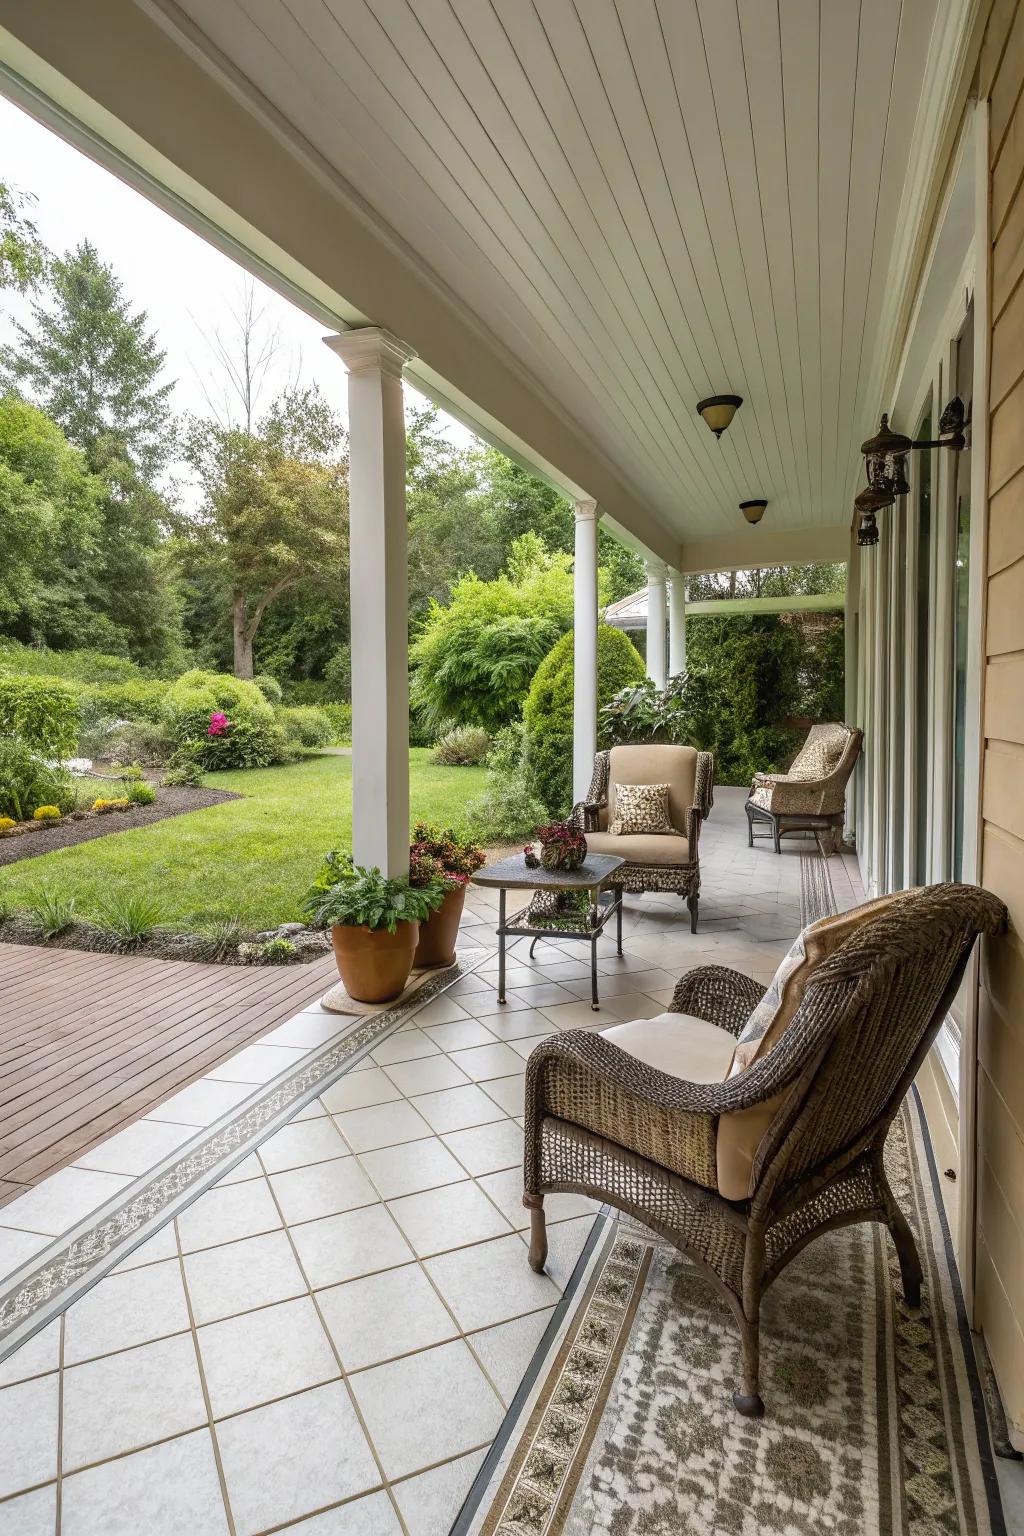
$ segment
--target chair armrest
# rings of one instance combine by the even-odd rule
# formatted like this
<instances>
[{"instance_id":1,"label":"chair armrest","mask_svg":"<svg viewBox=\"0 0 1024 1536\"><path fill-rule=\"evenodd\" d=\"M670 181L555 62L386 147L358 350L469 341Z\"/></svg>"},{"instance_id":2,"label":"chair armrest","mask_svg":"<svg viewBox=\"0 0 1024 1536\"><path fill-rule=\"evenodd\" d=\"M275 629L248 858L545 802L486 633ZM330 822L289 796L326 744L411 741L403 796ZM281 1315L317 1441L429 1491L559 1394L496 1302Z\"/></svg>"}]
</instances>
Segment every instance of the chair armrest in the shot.
<instances>
[{"instance_id":1,"label":"chair armrest","mask_svg":"<svg viewBox=\"0 0 1024 1536\"><path fill-rule=\"evenodd\" d=\"M606 801L580 801L573 806L569 819L571 824L586 833L599 830L599 813Z\"/></svg>"},{"instance_id":2,"label":"chair armrest","mask_svg":"<svg viewBox=\"0 0 1024 1536\"><path fill-rule=\"evenodd\" d=\"M731 968L716 966L703 966L686 973L678 982L668 1011L685 1013L722 1027L738 1037L754 1008L768 989L746 975Z\"/></svg>"},{"instance_id":3,"label":"chair armrest","mask_svg":"<svg viewBox=\"0 0 1024 1536\"><path fill-rule=\"evenodd\" d=\"M694 863L697 858L697 850L699 842L700 831L704 814L701 806L693 805L687 813L687 833L689 860Z\"/></svg>"}]
</instances>

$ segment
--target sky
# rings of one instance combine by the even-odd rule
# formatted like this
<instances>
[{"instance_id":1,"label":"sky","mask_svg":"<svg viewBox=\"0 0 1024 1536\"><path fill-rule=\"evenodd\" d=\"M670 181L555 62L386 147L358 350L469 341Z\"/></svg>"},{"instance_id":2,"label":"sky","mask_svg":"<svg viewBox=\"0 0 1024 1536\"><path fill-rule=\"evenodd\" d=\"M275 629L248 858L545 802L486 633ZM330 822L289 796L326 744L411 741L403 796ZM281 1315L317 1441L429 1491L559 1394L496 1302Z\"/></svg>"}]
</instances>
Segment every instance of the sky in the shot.
<instances>
[{"instance_id":1,"label":"sky","mask_svg":"<svg viewBox=\"0 0 1024 1536\"><path fill-rule=\"evenodd\" d=\"M218 329L227 340L243 298L246 275L236 263L11 103L0 96L0 181L37 199L28 213L45 244L58 255L88 238L104 260L113 266L133 307L145 310L166 354L165 379L174 379L173 412L210 414L210 399L223 406L223 373L209 340ZM256 307L262 310L267 328L278 328L281 343L264 382L263 405L289 383L318 384L341 417L346 418L345 372L339 359L323 345L324 326L254 278ZM12 339L12 318L26 322L30 313L28 300L7 292L0 295L0 342ZM466 428L444 417L449 435L458 443L472 440Z\"/></svg>"}]
</instances>

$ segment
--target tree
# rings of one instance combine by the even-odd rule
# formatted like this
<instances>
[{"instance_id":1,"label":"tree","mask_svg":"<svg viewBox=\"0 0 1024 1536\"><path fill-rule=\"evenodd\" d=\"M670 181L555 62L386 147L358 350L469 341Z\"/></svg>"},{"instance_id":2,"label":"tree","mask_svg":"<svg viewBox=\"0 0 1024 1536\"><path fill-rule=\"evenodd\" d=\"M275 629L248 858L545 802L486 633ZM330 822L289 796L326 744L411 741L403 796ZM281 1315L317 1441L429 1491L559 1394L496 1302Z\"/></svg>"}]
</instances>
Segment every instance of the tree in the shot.
<instances>
[{"instance_id":1,"label":"tree","mask_svg":"<svg viewBox=\"0 0 1024 1536\"><path fill-rule=\"evenodd\" d=\"M823 563L810 565L792 565L695 575L688 577L688 595L693 601L719 597L773 597L803 595L841 594L845 591L846 568L845 563Z\"/></svg>"},{"instance_id":2,"label":"tree","mask_svg":"<svg viewBox=\"0 0 1024 1536\"><path fill-rule=\"evenodd\" d=\"M149 329L145 312L132 310L112 267L102 262L95 248L87 240L65 256L51 261L47 275L47 300L32 304L32 325L15 324L16 343L0 350L0 364L10 382L25 387L51 418L59 424L68 439L85 451L93 468L117 458L128 463L149 484L167 462L175 438L169 400L174 383L159 382L166 357Z\"/></svg>"},{"instance_id":3,"label":"tree","mask_svg":"<svg viewBox=\"0 0 1024 1536\"><path fill-rule=\"evenodd\" d=\"M409 609L411 630L415 632L426 619L431 601L446 604L458 579L470 572L488 581L499 573L506 553L498 538L492 504L480 484L478 451L457 446L443 433L435 407L406 406L406 484L408 527Z\"/></svg>"},{"instance_id":4,"label":"tree","mask_svg":"<svg viewBox=\"0 0 1024 1536\"><path fill-rule=\"evenodd\" d=\"M46 267L47 253L39 237L34 223L24 212L35 200L0 181L0 289L11 288L22 293L33 287L43 278Z\"/></svg>"},{"instance_id":5,"label":"tree","mask_svg":"<svg viewBox=\"0 0 1024 1536\"><path fill-rule=\"evenodd\" d=\"M347 562L347 465L342 431L317 390L290 391L278 399L253 434L210 421L193 423L188 437L187 456L201 483L204 500L198 516L183 523L178 544L183 572L201 576L207 590L230 606L234 675L247 679L254 675L254 642L266 612L282 595L297 588L337 583Z\"/></svg>"},{"instance_id":6,"label":"tree","mask_svg":"<svg viewBox=\"0 0 1024 1536\"><path fill-rule=\"evenodd\" d=\"M247 434L253 431L260 402L267 384L271 368L282 347L281 327L269 321L266 308L257 297L255 280L246 273L242 279L237 302L227 310L227 325L215 328L208 340L218 369L204 380L196 371L212 415L222 427L240 426ZM293 381L289 388L295 388L298 381Z\"/></svg>"}]
</instances>

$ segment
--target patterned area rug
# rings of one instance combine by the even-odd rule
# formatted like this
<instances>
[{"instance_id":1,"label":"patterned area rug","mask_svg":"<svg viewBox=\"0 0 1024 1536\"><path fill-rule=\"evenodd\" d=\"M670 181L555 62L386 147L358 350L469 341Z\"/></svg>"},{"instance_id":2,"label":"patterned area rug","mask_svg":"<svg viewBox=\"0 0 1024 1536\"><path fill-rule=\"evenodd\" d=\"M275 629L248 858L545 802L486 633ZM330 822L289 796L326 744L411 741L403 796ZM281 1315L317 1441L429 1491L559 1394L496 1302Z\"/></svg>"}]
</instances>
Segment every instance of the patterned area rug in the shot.
<instances>
[{"instance_id":1,"label":"patterned area rug","mask_svg":"<svg viewBox=\"0 0 1024 1536\"><path fill-rule=\"evenodd\" d=\"M894 1125L886 1151L894 1191L915 1230L925 1273L923 1305L916 1313L904 1307L894 1251L883 1228L867 1224L835 1231L809 1245L768 1292L762 1312L762 1389L768 1413L761 1421L740 1418L730 1400L739 1372L738 1340L732 1316L709 1282L672 1248L633 1222L609 1217L579 1267L573 1304L556 1318L453 1531L484 1536L812 1536L825 1531L841 1536L1002 1536L1005 1531L974 1357L919 1105L912 1096Z\"/></svg>"}]
</instances>

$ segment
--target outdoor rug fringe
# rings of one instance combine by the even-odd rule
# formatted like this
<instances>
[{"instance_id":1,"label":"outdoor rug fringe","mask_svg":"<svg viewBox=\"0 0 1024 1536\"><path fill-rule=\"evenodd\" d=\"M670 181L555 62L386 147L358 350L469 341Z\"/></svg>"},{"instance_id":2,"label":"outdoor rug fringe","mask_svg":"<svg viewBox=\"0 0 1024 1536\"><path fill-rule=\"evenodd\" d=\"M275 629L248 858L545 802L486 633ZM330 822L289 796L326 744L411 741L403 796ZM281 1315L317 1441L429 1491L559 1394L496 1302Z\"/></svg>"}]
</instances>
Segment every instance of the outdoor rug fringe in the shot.
<instances>
[{"instance_id":1,"label":"outdoor rug fringe","mask_svg":"<svg viewBox=\"0 0 1024 1536\"><path fill-rule=\"evenodd\" d=\"M886 1149L888 1176L918 1239L925 1276L923 1306L915 1313L904 1306L895 1254L885 1229L868 1223L834 1231L808 1245L768 1292L762 1311L762 1390L768 1410L764 1420L743 1419L733 1409L731 1394L740 1374L736 1322L715 1290L677 1251L631 1220L608 1217L559 1327L549 1332L453 1529L453 1536L798 1536L1004 1536L1005 1530L979 1378L921 1108L914 1092L895 1121Z\"/></svg>"}]
</instances>

